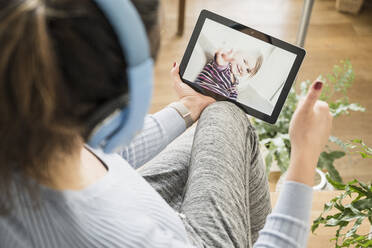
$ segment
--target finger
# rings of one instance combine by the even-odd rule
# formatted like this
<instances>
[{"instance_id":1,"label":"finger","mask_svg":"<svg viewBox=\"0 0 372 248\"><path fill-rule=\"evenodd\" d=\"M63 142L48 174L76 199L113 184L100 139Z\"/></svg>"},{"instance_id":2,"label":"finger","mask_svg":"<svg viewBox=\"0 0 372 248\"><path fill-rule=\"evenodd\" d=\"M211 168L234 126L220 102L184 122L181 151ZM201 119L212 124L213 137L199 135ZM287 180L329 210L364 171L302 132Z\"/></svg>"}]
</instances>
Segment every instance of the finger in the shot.
<instances>
[{"instance_id":1,"label":"finger","mask_svg":"<svg viewBox=\"0 0 372 248\"><path fill-rule=\"evenodd\" d=\"M307 94L303 102L302 107L303 110L308 111L312 110L316 102L319 98L323 84L323 82L318 80L311 85Z\"/></svg>"}]
</instances>

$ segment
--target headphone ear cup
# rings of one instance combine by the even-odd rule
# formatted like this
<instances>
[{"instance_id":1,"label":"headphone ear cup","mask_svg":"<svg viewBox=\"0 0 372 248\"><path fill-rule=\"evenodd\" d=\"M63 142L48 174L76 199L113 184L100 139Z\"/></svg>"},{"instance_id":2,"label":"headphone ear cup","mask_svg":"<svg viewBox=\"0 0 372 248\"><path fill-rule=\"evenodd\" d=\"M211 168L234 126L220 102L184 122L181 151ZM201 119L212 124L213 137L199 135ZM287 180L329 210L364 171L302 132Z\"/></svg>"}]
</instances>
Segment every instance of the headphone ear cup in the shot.
<instances>
[{"instance_id":1,"label":"headphone ear cup","mask_svg":"<svg viewBox=\"0 0 372 248\"><path fill-rule=\"evenodd\" d=\"M109 153L128 145L133 138L143 127L144 119L148 111L150 104L152 93L153 71L153 63L152 59L148 59L147 61L138 66L129 69L127 73L130 84L129 83L130 99L129 104L126 110L126 118L122 120L123 124L110 138L109 136L104 147L104 152Z\"/></svg>"},{"instance_id":2,"label":"headphone ear cup","mask_svg":"<svg viewBox=\"0 0 372 248\"><path fill-rule=\"evenodd\" d=\"M120 111L118 110L114 111L110 116L105 119L93 130L91 135L89 138L88 144L93 148L105 147L107 141L111 137L119 130L127 118L128 114L128 109L124 109Z\"/></svg>"}]
</instances>

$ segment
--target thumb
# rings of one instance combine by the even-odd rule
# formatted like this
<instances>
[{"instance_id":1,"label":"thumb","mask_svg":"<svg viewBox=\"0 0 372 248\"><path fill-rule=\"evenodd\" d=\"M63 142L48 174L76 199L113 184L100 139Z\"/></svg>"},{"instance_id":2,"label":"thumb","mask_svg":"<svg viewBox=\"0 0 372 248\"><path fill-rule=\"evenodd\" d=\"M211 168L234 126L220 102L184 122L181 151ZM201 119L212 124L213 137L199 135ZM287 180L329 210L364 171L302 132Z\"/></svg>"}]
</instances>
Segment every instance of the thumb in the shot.
<instances>
[{"instance_id":1,"label":"thumb","mask_svg":"<svg viewBox=\"0 0 372 248\"><path fill-rule=\"evenodd\" d=\"M170 72L171 76L175 83L179 83L182 82L180 78L179 71L179 66L175 61L173 65L173 66Z\"/></svg>"},{"instance_id":2,"label":"thumb","mask_svg":"<svg viewBox=\"0 0 372 248\"><path fill-rule=\"evenodd\" d=\"M174 61L173 66L170 72L171 76L173 80L173 86L176 87L180 87L180 84L181 86L183 82L182 81L180 75L180 69L179 65L175 62Z\"/></svg>"},{"instance_id":3,"label":"thumb","mask_svg":"<svg viewBox=\"0 0 372 248\"><path fill-rule=\"evenodd\" d=\"M321 90L323 86L323 82L318 80L317 79L309 88L309 90L304 100L302 107L305 111L310 110L312 110L321 93Z\"/></svg>"}]
</instances>

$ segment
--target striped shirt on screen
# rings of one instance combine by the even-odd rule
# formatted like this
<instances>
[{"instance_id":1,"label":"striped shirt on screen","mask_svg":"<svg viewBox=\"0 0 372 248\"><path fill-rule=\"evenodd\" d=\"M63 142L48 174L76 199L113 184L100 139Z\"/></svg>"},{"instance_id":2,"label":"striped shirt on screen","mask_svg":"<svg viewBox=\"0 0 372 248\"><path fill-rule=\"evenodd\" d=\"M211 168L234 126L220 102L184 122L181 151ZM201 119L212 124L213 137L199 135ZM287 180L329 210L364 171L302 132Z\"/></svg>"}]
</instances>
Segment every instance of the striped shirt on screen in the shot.
<instances>
[{"instance_id":1,"label":"striped shirt on screen","mask_svg":"<svg viewBox=\"0 0 372 248\"><path fill-rule=\"evenodd\" d=\"M236 86L238 83L237 81L233 82L232 81L231 65L230 63L226 66L221 66L217 64L215 60L213 60L206 64L201 72L195 81L198 84L202 87L213 92L231 99L236 100L237 98L237 93Z\"/></svg>"}]
</instances>

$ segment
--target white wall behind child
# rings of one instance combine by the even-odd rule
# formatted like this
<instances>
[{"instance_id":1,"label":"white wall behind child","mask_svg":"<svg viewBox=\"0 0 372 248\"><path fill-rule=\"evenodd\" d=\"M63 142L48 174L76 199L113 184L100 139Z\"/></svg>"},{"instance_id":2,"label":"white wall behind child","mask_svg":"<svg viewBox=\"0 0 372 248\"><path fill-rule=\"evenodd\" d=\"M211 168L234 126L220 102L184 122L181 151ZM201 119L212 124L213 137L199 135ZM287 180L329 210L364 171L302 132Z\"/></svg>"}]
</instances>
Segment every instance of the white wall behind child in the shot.
<instances>
[{"instance_id":1,"label":"white wall behind child","mask_svg":"<svg viewBox=\"0 0 372 248\"><path fill-rule=\"evenodd\" d=\"M214 45L204 34L200 34L191 56L183 77L188 80L192 82L196 81L195 80L202 70L207 63L212 60L215 52L218 48L214 46Z\"/></svg>"}]
</instances>

